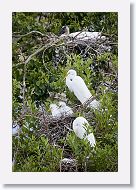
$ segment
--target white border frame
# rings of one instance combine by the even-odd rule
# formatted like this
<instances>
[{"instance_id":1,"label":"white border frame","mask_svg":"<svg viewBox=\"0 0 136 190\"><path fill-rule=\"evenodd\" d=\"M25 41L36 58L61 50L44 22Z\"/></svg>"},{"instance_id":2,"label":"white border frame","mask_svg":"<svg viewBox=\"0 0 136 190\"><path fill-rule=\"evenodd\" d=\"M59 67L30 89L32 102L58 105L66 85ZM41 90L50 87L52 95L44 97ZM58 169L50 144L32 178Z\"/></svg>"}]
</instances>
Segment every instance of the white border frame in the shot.
<instances>
[{"instance_id":1,"label":"white border frame","mask_svg":"<svg viewBox=\"0 0 136 190\"><path fill-rule=\"evenodd\" d=\"M18 1L14 0L10 1L4 0L0 6L0 16L2 23L0 23L1 28L0 31L0 47L1 57L0 82L0 126L2 131L0 138L0 148L1 152L0 157L0 180L5 184L130 184L130 43L130 6L129 1L125 0L102 0L96 0L92 2L89 0L83 0L77 3L76 1L61 1L49 0L51 1L43 0L20 0ZM119 73L119 91L118 98L119 102L118 107L119 114L118 115L118 119L119 123L118 128L119 136L118 147L119 153L118 158L118 172L81 172L77 173L71 172L67 173L63 172L12 172L12 162L11 158L12 152L12 138L11 134L12 116L12 30L11 32L12 24L12 12L18 12L24 12L71 12L118 12L118 29L119 45L118 47L119 51L119 55L118 59L119 65L118 69Z\"/></svg>"}]
</instances>

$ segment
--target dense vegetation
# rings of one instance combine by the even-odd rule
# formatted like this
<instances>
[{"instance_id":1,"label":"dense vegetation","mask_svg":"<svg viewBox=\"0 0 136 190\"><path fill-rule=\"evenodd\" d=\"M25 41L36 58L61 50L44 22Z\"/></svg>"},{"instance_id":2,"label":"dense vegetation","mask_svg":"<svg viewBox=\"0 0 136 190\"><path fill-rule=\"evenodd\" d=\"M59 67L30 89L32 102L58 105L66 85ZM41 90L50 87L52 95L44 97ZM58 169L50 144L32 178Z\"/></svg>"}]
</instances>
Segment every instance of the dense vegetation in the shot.
<instances>
[{"instance_id":1,"label":"dense vegetation","mask_svg":"<svg viewBox=\"0 0 136 190\"><path fill-rule=\"evenodd\" d=\"M118 50L117 46L118 28L118 17L117 13L13 13L12 22L13 20L13 44L12 48L13 54L12 70L13 86L13 104L12 108L13 118L13 122L16 122L22 127L18 135L13 136L13 171L26 172L44 172L63 171L61 161L64 158L70 158L76 161L76 168L71 171L112 172L118 171ZM108 39L108 44L111 48L107 51L98 52L95 47L81 51L83 47L69 48L66 43L65 39L59 39L58 35L61 27L68 24L70 32L85 31L83 30L102 32ZM71 68L75 69L84 80L92 94L101 102L101 110L96 110L82 107L76 97L67 88L64 80L67 72ZM84 116L88 121L93 130L96 140L96 144L95 148L91 148L87 142L78 138L72 130L72 120L78 116ZM51 113L49 106L51 102L56 102L63 99L62 93L66 94L65 100L67 104L74 109L78 104L80 108L74 110L75 115L71 118L64 118L53 122L49 120Z\"/></svg>"}]
</instances>

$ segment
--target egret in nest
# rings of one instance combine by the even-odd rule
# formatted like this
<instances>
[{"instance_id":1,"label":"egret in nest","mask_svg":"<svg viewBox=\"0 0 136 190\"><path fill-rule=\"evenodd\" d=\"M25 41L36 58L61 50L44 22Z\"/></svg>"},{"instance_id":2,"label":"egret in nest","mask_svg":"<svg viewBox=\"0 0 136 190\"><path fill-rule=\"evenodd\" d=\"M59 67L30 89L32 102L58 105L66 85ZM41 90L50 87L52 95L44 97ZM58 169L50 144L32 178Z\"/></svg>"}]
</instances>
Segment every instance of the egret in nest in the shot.
<instances>
[{"instance_id":1,"label":"egret in nest","mask_svg":"<svg viewBox=\"0 0 136 190\"><path fill-rule=\"evenodd\" d=\"M50 109L53 117L58 118L60 118L62 114L61 113L59 108L60 107L55 104L50 104Z\"/></svg>"},{"instance_id":2,"label":"egret in nest","mask_svg":"<svg viewBox=\"0 0 136 190\"><path fill-rule=\"evenodd\" d=\"M69 106L67 106L65 102L60 101L59 103L60 109L61 114L65 116L72 116L73 115L73 111L72 110Z\"/></svg>"},{"instance_id":3,"label":"egret in nest","mask_svg":"<svg viewBox=\"0 0 136 190\"><path fill-rule=\"evenodd\" d=\"M67 106L65 102L61 101L57 104L59 105L55 104L50 104L50 106L51 112L53 117L59 118L63 116L72 116L73 114L73 113L72 109L68 106Z\"/></svg>"}]
</instances>

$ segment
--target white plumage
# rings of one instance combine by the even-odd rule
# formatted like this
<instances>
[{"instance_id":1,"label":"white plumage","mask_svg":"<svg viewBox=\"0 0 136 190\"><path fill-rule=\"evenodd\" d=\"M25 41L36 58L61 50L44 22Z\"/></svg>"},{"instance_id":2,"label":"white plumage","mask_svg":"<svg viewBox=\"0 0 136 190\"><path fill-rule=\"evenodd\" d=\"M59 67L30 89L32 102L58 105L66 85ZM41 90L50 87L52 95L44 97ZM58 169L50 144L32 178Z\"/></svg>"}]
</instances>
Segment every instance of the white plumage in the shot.
<instances>
[{"instance_id":1,"label":"white plumage","mask_svg":"<svg viewBox=\"0 0 136 190\"><path fill-rule=\"evenodd\" d=\"M89 107L96 109L99 109L100 108L100 104L99 101L95 100L93 100L89 105Z\"/></svg>"},{"instance_id":2,"label":"white plumage","mask_svg":"<svg viewBox=\"0 0 136 190\"><path fill-rule=\"evenodd\" d=\"M12 135L17 135L18 134L20 130L20 126L17 124L13 124L12 127Z\"/></svg>"},{"instance_id":3,"label":"white plumage","mask_svg":"<svg viewBox=\"0 0 136 190\"><path fill-rule=\"evenodd\" d=\"M83 104L87 101L92 97L92 95L86 85L83 79L79 76L77 76L77 74L75 70L72 69L68 71L66 79L66 84L70 91L73 92L74 92L75 95L82 104ZM100 104L97 100L93 100L90 104L89 106L96 109L99 108Z\"/></svg>"},{"instance_id":4,"label":"white plumage","mask_svg":"<svg viewBox=\"0 0 136 190\"><path fill-rule=\"evenodd\" d=\"M65 102L60 101L58 104L60 105L52 104L50 105L51 113L52 111L52 116L55 117L60 118L62 116L71 116L73 113L72 109L68 106L67 106Z\"/></svg>"},{"instance_id":5,"label":"white plumage","mask_svg":"<svg viewBox=\"0 0 136 190\"><path fill-rule=\"evenodd\" d=\"M53 117L57 117L58 118L62 116L60 115L62 115L60 111L59 106L58 106L55 104L50 104L50 106L51 112Z\"/></svg>"},{"instance_id":6,"label":"white plumage","mask_svg":"<svg viewBox=\"0 0 136 190\"><path fill-rule=\"evenodd\" d=\"M72 110L69 106L67 106L65 102L60 101L59 103L60 109L61 114L65 116L72 116L73 115L73 111Z\"/></svg>"},{"instance_id":7,"label":"white plumage","mask_svg":"<svg viewBox=\"0 0 136 190\"><path fill-rule=\"evenodd\" d=\"M105 39L106 37L101 35L103 34L100 32L93 32L85 31L81 31L70 33L70 30L68 26L66 25L62 27L59 34L62 36L60 37L63 37L68 36L68 37L76 39L85 41L92 40L96 40L102 38L100 39Z\"/></svg>"},{"instance_id":8,"label":"white plumage","mask_svg":"<svg viewBox=\"0 0 136 190\"><path fill-rule=\"evenodd\" d=\"M82 31L84 32L78 32L70 33L69 36L70 37L80 40L84 41L89 40L95 40L96 41L98 39L103 39L103 40L107 38L104 36L102 36L101 32L88 32Z\"/></svg>"},{"instance_id":9,"label":"white plumage","mask_svg":"<svg viewBox=\"0 0 136 190\"><path fill-rule=\"evenodd\" d=\"M87 139L89 142L91 147L94 147L96 143L95 138L93 134L94 133L87 134L87 128L89 125L88 121L83 117L77 117L73 122L73 129L75 133L77 136L78 137L81 139Z\"/></svg>"}]
</instances>

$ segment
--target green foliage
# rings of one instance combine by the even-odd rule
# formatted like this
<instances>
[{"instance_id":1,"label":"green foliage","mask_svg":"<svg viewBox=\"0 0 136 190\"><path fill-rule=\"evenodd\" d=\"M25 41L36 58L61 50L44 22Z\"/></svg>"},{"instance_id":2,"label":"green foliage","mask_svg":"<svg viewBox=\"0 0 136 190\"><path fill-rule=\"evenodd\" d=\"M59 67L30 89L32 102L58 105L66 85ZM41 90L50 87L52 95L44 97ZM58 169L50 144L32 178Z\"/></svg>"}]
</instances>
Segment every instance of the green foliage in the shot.
<instances>
[{"instance_id":1,"label":"green foliage","mask_svg":"<svg viewBox=\"0 0 136 190\"><path fill-rule=\"evenodd\" d=\"M72 133L67 136L67 142L69 146L71 149L72 154L74 158L78 161L78 167L77 165L78 171L88 171L89 167L91 168L91 164L93 156L94 156L95 152L90 146L89 142L86 140L80 139L73 133Z\"/></svg>"},{"instance_id":2,"label":"green foliage","mask_svg":"<svg viewBox=\"0 0 136 190\"><path fill-rule=\"evenodd\" d=\"M102 31L102 29L104 33L117 35L117 31L118 19L117 20L118 14L116 13L109 12L105 13L102 12L98 13L63 13L65 12L59 13L25 13L21 12L23 13L13 13L13 32L25 32L25 33L36 29L42 32L48 32L52 31L53 33L57 34L61 27L65 25L69 25L70 27L71 32L75 32L76 31L81 30L86 27L90 29L92 31Z\"/></svg>"},{"instance_id":3,"label":"green foliage","mask_svg":"<svg viewBox=\"0 0 136 190\"><path fill-rule=\"evenodd\" d=\"M43 172L58 171L59 169L59 163L61 158L62 150L53 146L49 144L48 140L43 136L42 136L38 139L37 139L33 136L30 138L24 136L23 138L19 139L14 139L14 148L16 145L17 149L17 153L16 160L17 164L15 165L13 169L14 171L23 172Z\"/></svg>"},{"instance_id":4,"label":"green foliage","mask_svg":"<svg viewBox=\"0 0 136 190\"><path fill-rule=\"evenodd\" d=\"M12 113L14 118L18 118L17 117L20 113L22 105L20 101L19 96L22 96L20 94L21 86L20 82L15 79L13 79L12 87L13 91L12 90L13 95L12 104Z\"/></svg>"},{"instance_id":5,"label":"green foliage","mask_svg":"<svg viewBox=\"0 0 136 190\"><path fill-rule=\"evenodd\" d=\"M72 133L67 136L67 142L70 148L72 153L71 153L78 161L79 172L80 171L98 171L102 172L109 171L118 171L118 137L117 133L118 129L117 116L118 118L117 110L117 106L112 93L109 93L101 95L101 111L95 110L95 116L94 118L95 122L95 126L93 126L93 132L96 139L96 146L95 148L91 148L87 140L82 140L77 137L74 133Z\"/></svg>"}]
</instances>

